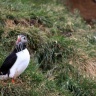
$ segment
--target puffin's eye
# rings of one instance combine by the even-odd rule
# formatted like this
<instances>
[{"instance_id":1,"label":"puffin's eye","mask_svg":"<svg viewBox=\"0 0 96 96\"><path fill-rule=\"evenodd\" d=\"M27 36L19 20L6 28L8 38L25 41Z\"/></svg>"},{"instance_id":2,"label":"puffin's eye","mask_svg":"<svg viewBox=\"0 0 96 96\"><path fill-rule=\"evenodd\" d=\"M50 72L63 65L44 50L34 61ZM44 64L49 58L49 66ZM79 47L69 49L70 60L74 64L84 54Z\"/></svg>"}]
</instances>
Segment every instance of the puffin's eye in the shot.
<instances>
[{"instance_id":1,"label":"puffin's eye","mask_svg":"<svg viewBox=\"0 0 96 96\"><path fill-rule=\"evenodd\" d=\"M22 39L27 39L25 37Z\"/></svg>"}]
</instances>

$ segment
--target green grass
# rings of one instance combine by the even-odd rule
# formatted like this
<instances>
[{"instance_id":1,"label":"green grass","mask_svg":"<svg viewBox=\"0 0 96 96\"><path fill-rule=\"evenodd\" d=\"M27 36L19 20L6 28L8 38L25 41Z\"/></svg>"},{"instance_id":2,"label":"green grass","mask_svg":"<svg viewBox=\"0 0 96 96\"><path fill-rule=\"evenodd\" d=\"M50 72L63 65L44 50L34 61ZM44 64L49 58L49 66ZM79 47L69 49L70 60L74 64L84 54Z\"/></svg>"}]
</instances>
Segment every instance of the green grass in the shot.
<instances>
[{"instance_id":1,"label":"green grass","mask_svg":"<svg viewBox=\"0 0 96 96\"><path fill-rule=\"evenodd\" d=\"M25 72L18 77L15 84L11 84L11 79L4 81L0 81L0 96L27 96L25 95L32 96L96 96L96 75L94 75L96 72L94 64L96 63L96 41L94 37L96 35L95 33L96 27L92 28L90 25L86 24L86 23L80 15L78 10L75 10L74 13L69 12L69 10L57 0L48 0L50 1L42 0L38 0L38 2L35 0L14 0L16 1L10 0L0 0L0 65L1 65L8 54L13 50L15 43L18 34L23 34L27 35L28 39L28 49L30 52L31 56L31 60L29 65Z\"/></svg>"}]
</instances>

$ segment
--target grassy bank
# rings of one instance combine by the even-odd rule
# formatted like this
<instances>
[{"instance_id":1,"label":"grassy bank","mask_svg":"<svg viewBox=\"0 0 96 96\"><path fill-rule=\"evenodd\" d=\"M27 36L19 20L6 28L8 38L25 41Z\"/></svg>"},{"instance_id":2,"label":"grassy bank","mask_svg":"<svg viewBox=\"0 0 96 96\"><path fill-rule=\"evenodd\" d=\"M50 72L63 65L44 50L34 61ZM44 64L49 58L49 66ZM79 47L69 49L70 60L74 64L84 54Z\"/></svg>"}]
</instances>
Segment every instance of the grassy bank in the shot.
<instances>
[{"instance_id":1,"label":"grassy bank","mask_svg":"<svg viewBox=\"0 0 96 96\"><path fill-rule=\"evenodd\" d=\"M26 0L15 0L17 1L9 0L0 0L0 66L3 62L3 61L8 54L13 50L15 43L14 43L16 39L18 34L23 34L27 35L29 41L28 42L28 48L30 52L31 56L31 60L29 65L25 72L20 76L16 79L16 83L12 84L10 79L6 81L0 81L0 91L1 96L27 96L25 95L32 96L95 96L96 94L96 81L95 83L96 77L96 37L96 31L95 33L96 28L95 25L91 26L87 24L86 23L80 15L78 11L76 10L75 9L74 14L70 13L68 9L63 5L54 0L54 1L46 1L40 2L43 0L38 0L38 2L29 0L25 1Z\"/></svg>"}]
</instances>

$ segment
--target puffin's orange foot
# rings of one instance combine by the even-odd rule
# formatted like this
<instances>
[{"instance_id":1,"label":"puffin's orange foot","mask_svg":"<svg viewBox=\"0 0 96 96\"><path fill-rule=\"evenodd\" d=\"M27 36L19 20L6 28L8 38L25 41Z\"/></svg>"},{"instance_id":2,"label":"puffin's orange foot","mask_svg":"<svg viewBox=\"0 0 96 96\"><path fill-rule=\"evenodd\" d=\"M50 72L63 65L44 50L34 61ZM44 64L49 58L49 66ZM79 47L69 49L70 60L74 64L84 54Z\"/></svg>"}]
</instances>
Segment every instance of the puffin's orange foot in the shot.
<instances>
[{"instance_id":1,"label":"puffin's orange foot","mask_svg":"<svg viewBox=\"0 0 96 96\"><path fill-rule=\"evenodd\" d=\"M12 82L14 85L15 81L12 77Z\"/></svg>"}]
</instances>

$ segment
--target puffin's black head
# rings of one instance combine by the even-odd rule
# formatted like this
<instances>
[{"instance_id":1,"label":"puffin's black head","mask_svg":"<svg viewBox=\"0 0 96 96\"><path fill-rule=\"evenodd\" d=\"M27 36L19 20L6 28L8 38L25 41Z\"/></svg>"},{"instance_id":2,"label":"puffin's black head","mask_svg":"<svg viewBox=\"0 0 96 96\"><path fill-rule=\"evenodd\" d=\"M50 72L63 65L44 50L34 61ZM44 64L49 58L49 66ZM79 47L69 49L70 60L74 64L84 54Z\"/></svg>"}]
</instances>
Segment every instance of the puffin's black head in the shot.
<instances>
[{"instance_id":1,"label":"puffin's black head","mask_svg":"<svg viewBox=\"0 0 96 96\"><path fill-rule=\"evenodd\" d=\"M16 43L16 47L15 47L17 52L18 52L25 49L26 48L27 38L26 36L22 35L18 35Z\"/></svg>"},{"instance_id":2,"label":"puffin's black head","mask_svg":"<svg viewBox=\"0 0 96 96\"><path fill-rule=\"evenodd\" d=\"M23 35L18 35L16 43L17 46L19 43L27 43L27 37Z\"/></svg>"}]
</instances>

